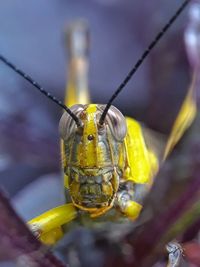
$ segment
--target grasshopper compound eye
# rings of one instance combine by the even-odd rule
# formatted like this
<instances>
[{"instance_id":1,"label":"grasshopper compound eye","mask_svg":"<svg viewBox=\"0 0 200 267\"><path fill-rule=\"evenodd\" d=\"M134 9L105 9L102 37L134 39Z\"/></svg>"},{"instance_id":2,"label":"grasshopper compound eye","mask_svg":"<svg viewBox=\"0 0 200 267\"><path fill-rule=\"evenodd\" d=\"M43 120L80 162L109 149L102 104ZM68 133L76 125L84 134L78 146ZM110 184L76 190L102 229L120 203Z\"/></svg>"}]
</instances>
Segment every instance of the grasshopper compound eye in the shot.
<instances>
[{"instance_id":1,"label":"grasshopper compound eye","mask_svg":"<svg viewBox=\"0 0 200 267\"><path fill-rule=\"evenodd\" d=\"M78 127L76 123L70 115L66 112L64 112L60 120L59 125L59 129L60 137L65 141L67 141L71 135L75 133L76 132L78 128L82 128L80 127L82 126ZM78 104L73 106L70 109L72 113L79 117L82 112L84 109L84 105Z\"/></svg>"},{"instance_id":2,"label":"grasshopper compound eye","mask_svg":"<svg viewBox=\"0 0 200 267\"><path fill-rule=\"evenodd\" d=\"M105 121L105 124L107 124L110 130L113 137L118 141L123 141L124 137L125 138L127 131L127 127L125 118L123 115L116 107L113 106L112 105L108 111ZM103 112L104 108L105 110L105 105L101 105L101 111Z\"/></svg>"}]
</instances>

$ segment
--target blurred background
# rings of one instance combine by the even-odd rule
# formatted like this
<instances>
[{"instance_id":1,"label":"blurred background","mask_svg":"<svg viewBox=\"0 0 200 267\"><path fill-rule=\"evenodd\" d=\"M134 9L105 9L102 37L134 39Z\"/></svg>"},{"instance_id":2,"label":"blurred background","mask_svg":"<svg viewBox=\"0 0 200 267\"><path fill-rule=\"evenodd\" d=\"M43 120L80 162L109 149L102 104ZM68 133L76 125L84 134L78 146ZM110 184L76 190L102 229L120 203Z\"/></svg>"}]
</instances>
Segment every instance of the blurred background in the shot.
<instances>
[{"instance_id":1,"label":"blurred background","mask_svg":"<svg viewBox=\"0 0 200 267\"><path fill-rule=\"evenodd\" d=\"M90 49L89 86L93 103L105 103L139 57L144 50L180 4L179 0L170 1L162 0L143 1L139 0L61 0L57 1L49 0L20 0L0 0L0 52L19 67L31 76L46 89L57 97L63 100L67 76L67 57L65 40L63 34L69 23L77 19L83 18L88 21L91 36ZM27 220L56 205L63 201L61 163L59 144L58 125L62 110L53 103L37 92L33 87L0 62L0 184L9 195L19 213ZM114 103L125 115L133 116L159 132L168 133L189 85L190 72L183 39L183 32L188 22L188 15L186 10L151 54L125 89Z\"/></svg>"}]
</instances>

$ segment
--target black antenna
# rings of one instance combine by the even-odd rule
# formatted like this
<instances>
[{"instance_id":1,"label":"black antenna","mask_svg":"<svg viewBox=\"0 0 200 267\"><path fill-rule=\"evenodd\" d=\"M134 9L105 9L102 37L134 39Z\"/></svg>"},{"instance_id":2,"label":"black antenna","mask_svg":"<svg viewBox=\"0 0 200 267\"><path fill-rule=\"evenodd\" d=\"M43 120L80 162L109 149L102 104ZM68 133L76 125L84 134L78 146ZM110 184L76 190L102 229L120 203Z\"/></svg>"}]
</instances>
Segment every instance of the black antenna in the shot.
<instances>
[{"instance_id":1,"label":"black antenna","mask_svg":"<svg viewBox=\"0 0 200 267\"><path fill-rule=\"evenodd\" d=\"M176 12L171 18L168 22L163 28L157 35L154 39L150 44L146 50L144 51L142 55L136 63L135 65L130 71L126 77L123 81L119 86L110 99L107 104L100 118L99 123L101 125L103 125L106 115L113 101L119 94L123 89L135 73L141 65L151 51L154 47L159 41L167 31L173 23L178 17L190 1L191 0L187 0L183 2L183 3Z\"/></svg>"},{"instance_id":2,"label":"black antenna","mask_svg":"<svg viewBox=\"0 0 200 267\"><path fill-rule=\"evenodd\" d=\"M51 100L64 109L72 118L76 123L77 125L77 127L79 127L81 126L81 122L77 116L65 105L59 100L48 92L35 81L28 75L21 70L19 69L13 64L7 60L4 56L0 55L0 60L3 62L17 73L30 83L36 88L43 94L49 98Z\"/></svg>"}]
</instances>

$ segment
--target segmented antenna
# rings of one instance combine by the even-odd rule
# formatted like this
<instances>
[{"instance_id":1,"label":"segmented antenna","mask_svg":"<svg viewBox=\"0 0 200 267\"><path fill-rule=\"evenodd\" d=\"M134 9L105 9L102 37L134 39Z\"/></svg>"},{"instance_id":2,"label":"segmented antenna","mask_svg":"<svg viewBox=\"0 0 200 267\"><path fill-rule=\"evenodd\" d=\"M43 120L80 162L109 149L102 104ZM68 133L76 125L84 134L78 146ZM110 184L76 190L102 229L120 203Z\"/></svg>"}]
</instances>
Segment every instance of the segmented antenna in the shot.
<instances>
[{"instance_id":1,"label":"segmented antenna","mask_svg":"<svg viewBox=\"0 0 200 267\"><path fill-rule=\"evenodd\" d=\"M190 1L191 0L187 0L183 2L183 3L178 9L168 22L163 28L157 35L147 48L131 70L123 81L119 86L110 99L107 104L100 118L99 123L101 125L103 124L107 113L113 101L119 94L130 80L135 73L138 69L149 54L154 47L160 40L174 22L178 17Z\"/></svg>"},{"instance_id":2,"label":"segmented antenna","mask_svg":"<svg viewBox=\"0 0 200 267\"><path fill-rule=\"evenodd\" d=\"M77 127L79 127L81 126L81 122L77 116L65 105L59 100L54 96L52 95L48 92L41 86L28 75L21 70L17 68L14 64L7 60L4 56L0 55L0 60L12 69L26 80L30 83L36 88L43 94L51 100L61 107L70 115L77 125Z\"/></svg>"}]
</instances>

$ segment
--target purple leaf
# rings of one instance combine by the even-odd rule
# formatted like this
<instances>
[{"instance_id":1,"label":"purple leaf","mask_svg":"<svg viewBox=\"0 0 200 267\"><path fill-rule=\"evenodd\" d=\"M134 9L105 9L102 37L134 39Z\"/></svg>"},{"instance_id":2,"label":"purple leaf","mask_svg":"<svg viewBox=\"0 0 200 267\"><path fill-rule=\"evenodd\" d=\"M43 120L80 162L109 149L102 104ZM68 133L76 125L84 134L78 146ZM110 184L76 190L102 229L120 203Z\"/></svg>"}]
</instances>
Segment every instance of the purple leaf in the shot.
<instances>
[{"instance_id":1,"label":"purple leaf","mask_svg":"<svg viewBox=\"0 0 200 267\"><path fill-rule=\"evenodd\" d=\"M0 211L1 209L0 218L0 261L6 261L11 260L17 262L20 266L24 266L51 267L65 267L55 256L54 257L47 247L43 246L32 234L27 227L15 212L5 195L0 191Z\"/></svg>"}]
</instances>

